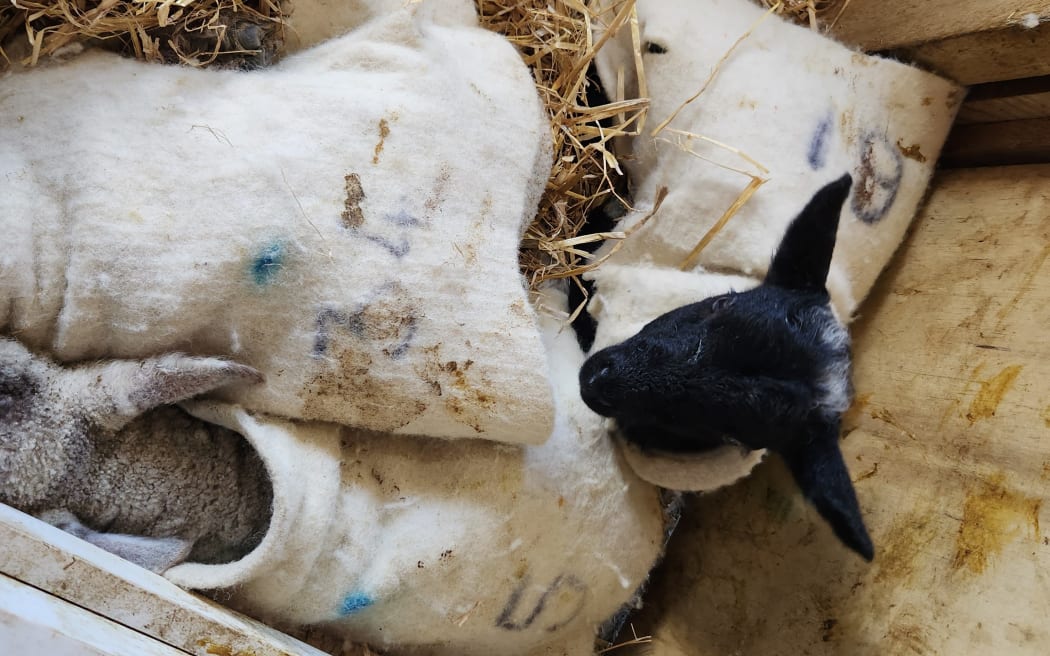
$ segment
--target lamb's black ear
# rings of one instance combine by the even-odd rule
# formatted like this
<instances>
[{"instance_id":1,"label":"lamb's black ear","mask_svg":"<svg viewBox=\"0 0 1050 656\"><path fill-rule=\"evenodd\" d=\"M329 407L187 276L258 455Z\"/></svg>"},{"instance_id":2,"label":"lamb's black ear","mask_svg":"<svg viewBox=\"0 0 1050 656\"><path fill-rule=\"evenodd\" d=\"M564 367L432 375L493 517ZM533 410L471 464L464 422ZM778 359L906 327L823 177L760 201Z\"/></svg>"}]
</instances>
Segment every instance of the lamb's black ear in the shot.
<instances>
[{"instance_id":1,"label":"lamb's black ear","mask_svg":"<svg viewBox=\"0 0 1050 656\"><path fill-rule=\"evenodd\" d=\"M774 256L768 273L765 279L766 283L790 289L824 289L834 248L841 209L850 191L853 179L847 174L819 190L789 226Z\"/></svg>"},{"instance_id":2,"label":"lamb's black ear","mask_svg":"<svg viewBox=\"0 0 1050 656\"><path fill-rule=\"evenodd\" d=\"M843 543L870 562L874 556L874 547L865 525L851 480L838 444L839 422L833 421L816 428L809 438L780 453L804 495L828 522L837 536Z\"/></svg>"}]
</instances>

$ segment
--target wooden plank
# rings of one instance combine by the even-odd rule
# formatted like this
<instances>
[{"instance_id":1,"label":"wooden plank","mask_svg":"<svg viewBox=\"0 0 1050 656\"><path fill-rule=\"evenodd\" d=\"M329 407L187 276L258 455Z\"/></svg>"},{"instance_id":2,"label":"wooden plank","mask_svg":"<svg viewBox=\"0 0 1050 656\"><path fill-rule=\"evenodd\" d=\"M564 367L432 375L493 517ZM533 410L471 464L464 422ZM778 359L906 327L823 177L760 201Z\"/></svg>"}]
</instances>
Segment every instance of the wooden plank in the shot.
<instances>
[{"instance_id":1,"label":"wooden plank","mask_svg":"<svg viewBox=\"0 0 1050 656\"><path fill-rule=\"evenodd\" d=\"M832 33L845 42L870 52L886 52L921 64L967 85L1050 74L1050 26L1039 21L1050 19L1050 0L850 0L833 26ZM1032 15L1036 27L1025 27L1025 18Z\"/></svg>"},{"instance_id":2,"label":"wooden plank","mask_svg":"<svg viewBox=\"0 0 1050 656\"><path fill-rule=\"evenodd\" d=\"M203 656L214 654L251 654L255 656L328 656L323 652L251 619L183 590L165 579L5 505L0 504L0 573L96 613L188 653Z\"/></svg>"},{"instance_id":3,"label":"wooden plank","mask_svg":"<svg viewBox=\"0 0 1050 656\"><path fill-rule=\"evenodd\" d=\"M865 305L855 331L857 403L847 420L843 447L878 552L870 566L844 549L801 499L784 468L774 460L737 487L692 499L641 615L634 623L639 635L654 634L653 656L900 654L970 656L997 654L1044 656L1050 649L1050 393L1050 165L941 172L913 232Z\"/></svg>"},{"instance_id":4,"label":"wooden plank","mask_svg":"<svg viewBox=\"0 0 1050 656\"><path fill-rule=\"evenodd\" d=\"M976 33L1013 27L1019 23L1024 15L1033 13L1039 16L1050 17L1050 0L850 0L844 6L844 0L838 0L838 6L843 8L839 15L837 7L830 7L826 14L832 18L837 17L832 32L837 38L870 51L879 51L912 46Z\"/></svg>"},{"instance_id":5,"label":"wooden plank","mask_svg":"<svg viewBox=\"0 0 1050 656\"><path fill-rule=\"evenodd\" d=\"M1050 117L1050 75L1040 77L978 85L970 89L966 99L956 119L956 123L962 125Z\"/></svg>"},{"instance_id":6,"label":"wooden plank","mask_svg":"<svg viewBox=\"0 0 1050 656\"><path fill-rule=\"evenodd\" d=\"M975 33L913 47L892 51L895 56L917 63L966 85L1044 75L1050 74L1050 23L1044 23L1033 29L1025 29L1015 25L999 30Z\"/></svg>"},{"instance_id":7,"label":"wooden plank","mask_svg":"<svg viewBox=\"0 0 1050 656\"><path fill-rule=\"evenodd\" d=\"M45 654L49 656L186 656L186 652L178 650L8 577L0 574L0 642L6 654Z\"/></svg>"},{"instance_id":8,"label":"wooden plank","mask_svg":"<svg viewBox=\"0 0 1050 656\"><path fill-rule=\"evenodd\" d=\"M946 168L1011 165L1050 162L1050 117L993 123L982 123L956 126L951 133L942 153L940 164Z\"/></svg>"}]
</instances>

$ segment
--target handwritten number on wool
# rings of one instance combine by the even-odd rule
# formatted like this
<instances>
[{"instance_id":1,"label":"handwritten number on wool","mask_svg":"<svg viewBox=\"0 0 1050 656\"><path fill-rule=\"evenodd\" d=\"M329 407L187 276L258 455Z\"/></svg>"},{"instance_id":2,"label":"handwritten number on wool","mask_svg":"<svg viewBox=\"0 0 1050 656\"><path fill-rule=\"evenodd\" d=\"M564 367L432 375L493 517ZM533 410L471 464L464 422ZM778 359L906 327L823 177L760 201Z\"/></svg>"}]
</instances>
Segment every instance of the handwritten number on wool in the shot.
<instances>
[{"instance_id":1,"label":"handwritten number on wool","mask_svg":"<svg viewBox=\"0 0 1050 656\"><path fill-rule=\"evenodd\" d=\"M523 631L531 627L539 618L544 617L543 629L549 632L555 632L569 624L582 611L589 588L576 576L563 574L556 577L534 602L527 595L533 588L530 577L524 578L512 592L496 621L496 627L511 631Z\"/></svg>"},{"instance_id":2,"label":"handwritten number on wool","mask_svg":"<svg viewBox=\"0 0 1050 656\"><path fill-rule=\"evenodd\" d=\"M895 202L903 175L903 161L899 150L886 134L868 132L860 142L860 161L853 190L852 209L855 215L862 221L870 225L877 223L886 215Z\"/></svg>"}]
</instances>

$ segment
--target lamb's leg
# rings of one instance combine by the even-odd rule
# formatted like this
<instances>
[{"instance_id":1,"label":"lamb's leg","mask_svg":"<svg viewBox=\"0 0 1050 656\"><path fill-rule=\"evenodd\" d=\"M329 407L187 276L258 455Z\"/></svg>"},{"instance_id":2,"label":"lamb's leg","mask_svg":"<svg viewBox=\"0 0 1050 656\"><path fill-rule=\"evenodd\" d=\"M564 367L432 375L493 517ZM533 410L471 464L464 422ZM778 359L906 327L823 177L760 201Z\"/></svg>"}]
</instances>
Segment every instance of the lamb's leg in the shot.
<instances>
[{"instance_id":1,"label":"lamb's leg","mask_svg":"<svg viewBox=\"0 0 1050 656\"><path fill-rule=\"evenodd\" d=\"M0 337L0 501L31 513L50 508L68 508L68 500L86 496L97 486L91 475L98 443L111 437L142 412L158 406L175 403L227 384L261 381L261 376L249 367L214 358L169 355L138 361L112 361L64 368L30 351L13 339Z\"/></svg>"},{"instance_id":2,"label":"lamb's leg","mask_svg":"<svg viewBox=\"0 0 1050 656\"><path fill-rule=\"evenodd\" d=\"M193 545L193 541L172 537L158 538L97 532L82 524L76 516L65 510L49 510L37 514L38 518L62 530L99 547L104 550L158 574L185 560Z\"/></svg>"},{"instance_id":3,"label":"lamb's leg","mask_svg":"<svg viewBox=\"0 0 1050 656\"><path fill-rule=\"evenodd\" d=\"M116 431L144 412L159 406L173 404L230 384L256 383L262 381L262 375L252 368L222 359L170 354L143 360L119 360L84 366L68 370L59 382L62 391L67 397L78 398L82 411L94 424L111 431Z\"/></svg>"}]
</instances>

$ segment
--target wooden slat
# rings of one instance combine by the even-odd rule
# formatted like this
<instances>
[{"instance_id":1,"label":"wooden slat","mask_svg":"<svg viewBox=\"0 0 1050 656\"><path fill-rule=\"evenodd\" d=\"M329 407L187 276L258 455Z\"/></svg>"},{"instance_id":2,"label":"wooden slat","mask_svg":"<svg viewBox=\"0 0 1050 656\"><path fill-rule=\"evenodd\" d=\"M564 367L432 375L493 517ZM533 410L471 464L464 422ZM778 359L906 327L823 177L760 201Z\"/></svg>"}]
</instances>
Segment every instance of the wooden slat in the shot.
<instances>
[{"instance_id":1,"label":"wooden slat","mask_svg":"<svg viewBox=\"0 0 1050 656\"><path fill-rule=\"evenodd\" d=\"M847 421L843 447L877 550L871 566L844 549L801 498L783 467L775 460L738 486L696 498L685 514L635 630L653 634L652 656L790 655L1045 656L1050 649L1050 405L1050 165L941 172L913 232L867 302L854 330L857 402Z\"/></svg>"},{"instance_id":2,"label":"wooden slat","mask_svg":"<svg viewBox=\"0 0 1050 656\"><path fill-rule=\"evenodd\" d=\"M1050 26L1043 24L1032 29L1022 26L1023 17L1033 13L1037 18L1050 19L1050 0L850 0L831 31L837 38L870 52L890 51L895 55L918 62L966 85L1050 74Z\"/></svg>"},{"instance_id":3,"label":"wooden slat","mask_svg":"<svg viewBox=\"0 0 1050 656\"><path fill-rule=\"evenodd\" d=\"M119 623L185 652L199 656L219 654L250 654L254 656L328 656L323 652L248 618L178 588L165 579L0 503L0 573Z\"/></svg>"},{"instance_id":4,"label":"wooden slat","mask_svg":"<svg viewBox=\"0 0 1050 656\"><path fill-rule=\"evenodd\" d=\"M980 85L971 88L956 120L957 124L985 123L1050 117L1050 76L1039 77Z\"/></svg>"},{"instance_id":5,"label":"wooden slat","mask_svg":"<svg viewBox=\"0 0 1050 656\"><path fill-rule=\"evenodd\" d=\"M833 32L836 37L869 50L878 51L918 45L925 43L1012 26L1025 14L1032 13L1050 17L1050 0L849 0L834 25ZM827 15L836 17L836 9L832 8ZM839 7L845 0L838 0Z\"/></svg>"},{"instance_id":6,"label":"wooden slat","mask_svg":"<svg viewBox=\"0 0 1050 656\"><path fill-rule=\"evenodd\" d=\"M964 167L1008 165L1050 162L1050 117L1002 122L957 125L950 135L942 154L940 166L956 168Z\"/></svg>"},{"instance_id":7,"label":"wooden slat","mask_svg":"<svg viewBox=\"0 0 1050 656\"><path fill-rule=\"evenodd\" d=\"M19 655L76 656L186 656L186 652L178 650L5 576L0 574L0 642L4 654Z\"/></svg>"}]
</instances>

